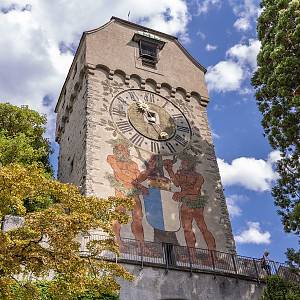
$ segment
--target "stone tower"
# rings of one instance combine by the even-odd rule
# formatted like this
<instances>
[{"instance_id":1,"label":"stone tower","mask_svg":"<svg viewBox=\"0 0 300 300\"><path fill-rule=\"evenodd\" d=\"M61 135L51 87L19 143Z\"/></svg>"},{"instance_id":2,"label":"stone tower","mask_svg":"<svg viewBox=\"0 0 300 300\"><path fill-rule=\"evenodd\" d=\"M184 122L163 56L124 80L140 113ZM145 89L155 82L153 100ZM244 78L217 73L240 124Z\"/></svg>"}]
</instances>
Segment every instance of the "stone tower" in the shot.
<instances>
[{"instance_id":1,"label":"stone tower","mask_svg":"<svg viewBox=\"0 0 300 300\"><path fill-rule=\"evenodd\" d=\"M112 16L108 23L97 29L85 32L82 37L73 62L67 76L56 107L57 119L56 141L60 144L58 178L63 182L69 182L79 186L84 194L105 197L113 195L133 197L135 204L132 214L132 222L122 227L115 223L114 230L122 251L126 253L129 240L144 246L146 256L152 253L145 245L156 244L163 245L164 256L172 266L174 254L180 247L192 249L198 248L235 253L235 247L207 117L208 94L204 78L206 69L195 60L179 42L177 38ZM131 297L139 288L129 292L131 285L124 283L122 299L156 299L144 295L146 288L142 288L143 292ZM144 286L145 280L138 274L140 278L139 285ZM195 256L194 250L189 252L190 256ZM160 295L161 299L170 299L166 296ZM134 267L128 265L129 269L135 272ZM199 299L190 296L183 299ZM170 276L177 277L175 270ZM175 295L178 299L183 296Z\"/></svg>"}]
</instances>

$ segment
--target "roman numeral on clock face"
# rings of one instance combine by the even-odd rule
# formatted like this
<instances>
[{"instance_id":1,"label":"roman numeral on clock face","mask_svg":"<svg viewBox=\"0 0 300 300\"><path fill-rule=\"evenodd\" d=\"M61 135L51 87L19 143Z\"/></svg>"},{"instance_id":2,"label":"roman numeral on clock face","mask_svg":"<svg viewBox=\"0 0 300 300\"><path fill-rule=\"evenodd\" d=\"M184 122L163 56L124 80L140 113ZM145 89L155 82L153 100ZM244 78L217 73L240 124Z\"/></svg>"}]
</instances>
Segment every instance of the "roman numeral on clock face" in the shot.
<instances>
[{"instance_id":1,"label":"roman numeral on clock face","mask_svg":"<svg viewBox=\"0 0 300 300\"><path fill-rule=\"evenodd\" d=\"M138 101L139 99L135 92L133 91L128 91L130 97L132 101Z\"/></svg>"},{"instance_id":2,"label":"roman numeral on clock face","mask_svg":"<svg viewBox=\"0 0 300 300\"><path fill-rule=\"evenodd\" d=\"M159 149L159 144L157 142L151 141L151 152L155 153L159 153L160 152Z\"/></svg>"},{"instance_id":3,"label":"roman numeral on clock face","mask_svg":"<svg viewBox=\"0 0 300 300\"><path fill-rule=\"evenodd\" d=\"M176 150L173 145L169 142L166 142L166 145L170 152L173 153L176 151Z\"/></svg>"},{"instance_id":4,"label":"roman numeral on clock face","mask_svg":"<svg viewBox=\"0 0 300 300\"><path fill-rule=\"evenodd\" d=\"M126 117L126 112L120 108L118 107L113 107L112 112L112 114L120 117Z\"/></svg>"},{"instance_id":5,"label":"roman numeral on clock face","mask_svg":"<svg viewBox=\"0 0 300 300\"><path fill-rule=\"evenodd\" d=\"M144 140L144 137L137 133L133 135L130 139L131 142L136 145L140 147L142 144Z\"/></svg>"},{"instance_id":6,"label":"roman numeral on clock face","mask_svg":"<svg viewBox=\"0 0 300 300\"><path fill-rule=\"evenodd\" d=\"M178 135L175 135L174 140L179 144L183 146L187 146L186 145L188 142L182 137Z\"/></svg>"},{"instance_id":7,"label":"roman numeral on clock face","mask_svg":"<svg viewBox=\"0 0 300 300\"><path fill-rule=\"evenodd\" d=\"M124 105L128 105L128 104L125 99L123 99L120 95L119 97L118 95L117 100L123 104Z\"/></svg>"},{"instance_id":8,"label":"roman numeral on clock face","mask_svg":"<svg viewBox=\"0 0 300 300\"><path fill-rule=\"evenodd\" d=\"M179 131L189 133L190 131L189 127L188 127L177 125L177 128L175 128Z\"/></svg>"},{"instance_id":9,"label":"roman numeral on clock face","mask_svg":"<svg viewBox=\"0 0 300 300\"><path fill-rule=\"evenodd\" d=\"M175 121L176 120L183 118L183 115L179 113L177 114L172 115L172 117Z\"/></svg>"},{"instance_id":10,"label":"roman numeral on clock face","mask_svg":"<svg viewBox=\"0 0 300 300\"><path fill-rule=\"evenodd\" d=\"M149 102L154 103L154 94L150 93L148 93L146 92L144 96L144 101L145 101Z\"/></svg>"},{"instance_id":11,"label":"roman numeral on clock face","mask_svg":"<svg viewBox=\"0 0 300 300\"><path fill-rule=\"evenodd\" d=\"M127 121L120 121L116 122L116 123L118 127L121 131L122 133L126 133L132 130L133 130L133 128L129 122Z\"/></svg>"}]
</instances>

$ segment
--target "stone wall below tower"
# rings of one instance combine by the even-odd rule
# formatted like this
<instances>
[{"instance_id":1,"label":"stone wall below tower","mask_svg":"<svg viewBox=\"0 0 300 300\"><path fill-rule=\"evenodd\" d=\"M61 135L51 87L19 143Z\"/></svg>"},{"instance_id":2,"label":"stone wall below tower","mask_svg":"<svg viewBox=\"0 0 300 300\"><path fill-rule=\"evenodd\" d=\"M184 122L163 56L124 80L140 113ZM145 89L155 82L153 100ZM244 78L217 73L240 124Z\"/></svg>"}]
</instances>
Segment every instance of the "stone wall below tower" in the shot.
<instances>
[{"instance_id":1,"label":"stone wall below tower","mask_svg":"<svg viewBox=\"0 0 300 300\"><path fill-rule=\"evenodd\" d=\"M120 300L125 300L211 300L254 300L259 299L265 284L259 284L253 281L209 274L199 273L191 275L189 272L170 270L166 273L165 269L146 267L142 269L138 266L130 265L125 265L126 269L135 276L134 282L121 282Z\"/></svg>"}]
</instances>

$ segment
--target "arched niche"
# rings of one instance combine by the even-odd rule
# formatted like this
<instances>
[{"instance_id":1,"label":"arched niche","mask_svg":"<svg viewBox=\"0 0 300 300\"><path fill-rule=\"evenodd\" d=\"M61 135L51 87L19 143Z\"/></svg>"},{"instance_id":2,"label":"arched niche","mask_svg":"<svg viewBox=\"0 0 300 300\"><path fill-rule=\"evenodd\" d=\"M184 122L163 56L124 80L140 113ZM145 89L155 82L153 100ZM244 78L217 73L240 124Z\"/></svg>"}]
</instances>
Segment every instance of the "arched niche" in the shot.
<instances>
[{"instance_id":1,"label":"arched niche","mask_svg":"<svg viewBox=\"0 0 300 300\"><path fill-rule=\"evenodd\" d=\"M180 100L186 100L186 90L180 87L176 88L175 98L176 98Z\"/></svg>"},{"instance_id":2,"label":"arched niche","mask_svg":"<svg viewBox=\"0 0 300 300\"><path fill-rule=\"evenodd\" d=\"M136 74L132 74L130 77L129 87L132 88L140 88L141 86L141 82L142 80L140 76Z\"/></svg>"},{"instance_id":3,"label":"arched niche","mask_svg":"<svg viewBox=\"0 0 300 300\"><path fill-rule=\"evenodd\" d=\"M190 101L194 103L192 104L196 104L201 105L201 97L199 93L193 91L192 93L191 91L191 94Z\"/></svg>"},{"instance_id":4,"label":"arched niche","mask_svg":"<svg viewBox=\"0 0 300 300\"><path fill-rule=\"evenodd\" d=\"M170 85L166 83L162 83L161 85L160 94L165 97L167 97L171 96L172 87Z\"/></svg>"},{"instance_id":5,"label":"arched niche","mask_svg":"<svg viewBox=\"0 0 300 300\"><path fill-rule=\"evenodd\" d=\"M118 69L114 71L113 80L119 83L121 83L125 84L125 81L126 75L124 71L120 70L118 70Z\"/></svg>"},{"instance_id":6,"label":"arched niche","mask_svg":"<svg viewBox=\"0 0 300 300\"><path fill-rule=\"evenodd\" d=\"M101 65L96 65L96 68L97 74L100 78L101 79L103 80L107 78L109 74L110 70L107 66Z\"/></svg>"},{"instance_id":7,"label":"arched niche","mask_svg":"<svg viewBox=\"0 0 300 300\"><path fill-rule=\"evenodd\" d=\"M157 84L155 80L151 79L146 79L145 82L145 89L148 90L155 92L156 90Z\"/></svg>"}]
</instances>

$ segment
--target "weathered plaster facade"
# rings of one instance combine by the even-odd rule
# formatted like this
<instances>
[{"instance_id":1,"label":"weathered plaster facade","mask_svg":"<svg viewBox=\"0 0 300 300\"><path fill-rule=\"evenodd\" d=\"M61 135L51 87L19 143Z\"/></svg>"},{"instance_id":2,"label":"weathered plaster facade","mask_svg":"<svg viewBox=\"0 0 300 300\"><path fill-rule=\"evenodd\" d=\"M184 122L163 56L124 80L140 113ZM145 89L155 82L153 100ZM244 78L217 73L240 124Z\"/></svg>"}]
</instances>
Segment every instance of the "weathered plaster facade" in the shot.
<instances>
[{"instance_id":1,"label":"weathered plaster facade","mask_svg":"<svg viewBox=\"0 0 300 300\"><path fill-rule=\"evenodd\" d=\"M148 300L234 300L255 300L259 299L265 285L250 281L222 276L216 276L209 274L198 273L191 276L188 272L174 271L169 271L167 274L164 269L150 268L140 269L139 266L128 265L127 269L136 276L134 282L122 282L122 287L120 297L123 300L135 300L139 299Z\"/></svg>"},{"instance_id":2,"label":"weathered plaster facade","mask_svg":"<svg viewBox=\"0 0 300 300\"><path fill-rule=\"evenodd\" d=\"M204 78L206 69L193 59L174 37L139 26L113 17L110 22L97 29L84 33L56 106L57 118L56 138L60 146L58 178L63 182L69 182L80 186L82 192L88 195L94 194L101 197L129 195L135 199L137 208L133 212L133 222L117 230L115 235L133 239L173 243L184 246L206 248L235 253L235 247L230 223L207 117L208 94ZM136 143L125 134L112 117L112 104L121 93L124 101L129 97L128 91L133 91L140 95L154 95L156 101L166 101L171 113L174 108L182 114L181 120L186 120L190 139L181 144L186 148L161 155L146 150L147 137L139 137L140 143ZM157 35L165 44L159 55L159 60L155 68L143 65L139 55L138 44L131 39L138 30ZM154 216L152 224L149 215L158 210L145 202L153 190L160 191L161 202L165 203L163 222L165 227L174 228L178 225L178 230L171 232L161 228ZM122 299L176 299L161 296L131 298L125 295L129 285L125 283L126 289L121 291ZM182 196L191 180L200 185L195 198L191 191ZM165 284L173 285L176 279L167 282L172 276L176 276L177 272L170 271L169 276L164 279ZM153 179L153 171L164 179L167 188L163 188L159 179ZM195 298L191 294L181 299L231 299L229 298ZM164 141L154 141L162 149L168 143ZM232 284L231 279L219 284ZM190 170L185 170L184 165L189 163ZM194 288L198 292L202 289L201 285ZM174 147L179 144L170 139ZM197 285L193 277L190 284ZM125 175L132 176L130 183ZM182 272L179 277L187 275ZM154 169L149 170L151 163ZM205 280L211 280L206 275Z\"/></svg>"}]
</instances>

